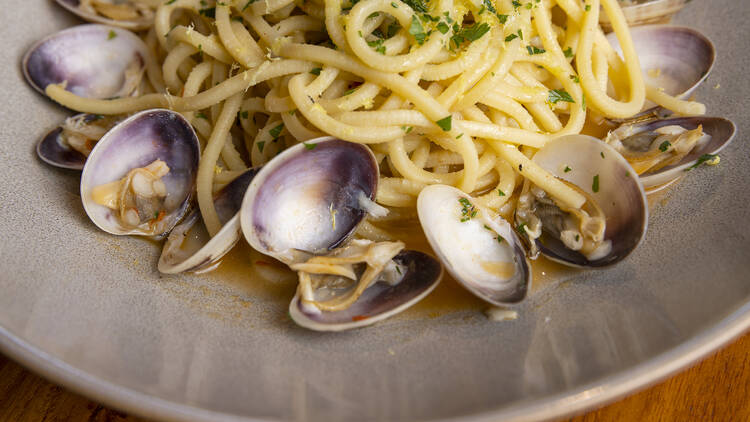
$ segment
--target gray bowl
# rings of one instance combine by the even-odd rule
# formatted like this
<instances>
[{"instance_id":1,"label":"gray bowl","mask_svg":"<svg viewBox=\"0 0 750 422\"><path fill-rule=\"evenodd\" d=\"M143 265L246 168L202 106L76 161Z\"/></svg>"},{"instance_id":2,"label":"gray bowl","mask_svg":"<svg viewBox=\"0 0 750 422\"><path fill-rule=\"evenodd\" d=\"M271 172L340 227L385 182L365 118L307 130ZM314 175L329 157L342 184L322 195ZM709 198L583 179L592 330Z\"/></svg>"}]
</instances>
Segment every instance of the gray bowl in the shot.
<instances>
[{"instance_id":1,"label":"gray bowl","mask_svg":"<svg viewBox=\"0 0 750 422\"><path fill-rule=\"evenodd\" d=\"M519 308L519 320L494 324L476 311L447 313L433 318L404 315L366 329L334 335L303 331L287 319L285 295L292 296L289 282L262 286L238 266L226 265L223 281L214 276L160 277L156 271L157 248L138 239L115 238L97 230L84 215L78 195L78 174L45 166L34 155L35 142L67 114L25 85L18 62L32 42L75 21L65 12L47 0L28 0L0 18L6 43L0 87L3 97L0 132L0 234L0 351L50 379L120 409L155 418L194 420L535 420L556 417L606 402L669 375L727 342L750 325L750 228L746 206L750 199L750 159L743 138L750 128L746 114L750 83L741 73L750 63L744 47L750 43L745 17L750 13L750 2L730 0L691 2L678 17L678 23L693 25L711 37L718 48L718 64L698 95L707 102L711 114L728 117L739 124L738 139L723 152L720 166L695 170L656 204L645 243L630 258L609 270L580 274L562 283L544 285Z\"/></svg>"}]
</instances>

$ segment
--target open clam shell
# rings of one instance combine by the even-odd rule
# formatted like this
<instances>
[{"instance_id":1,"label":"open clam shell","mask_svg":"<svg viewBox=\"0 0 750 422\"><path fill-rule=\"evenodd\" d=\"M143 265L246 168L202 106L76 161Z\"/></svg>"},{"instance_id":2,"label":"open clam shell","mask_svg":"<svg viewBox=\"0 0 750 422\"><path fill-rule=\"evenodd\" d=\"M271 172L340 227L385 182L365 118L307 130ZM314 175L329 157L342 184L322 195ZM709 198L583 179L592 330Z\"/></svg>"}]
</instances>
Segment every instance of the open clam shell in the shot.
<instances>
[{"instance_id":1,"label":"open clam shell","mask_svg":"<svg viewBox=\"0 0 750 422\"><path fill-rule=\"evenodd\" d=\"M666 25L649 25L630 29L632 40L638 55L645 82L657 88L663 88L667 94L683 99L688 97L708 76L713 67L715 60L715 49L712 42L704 35L695 29L685 27ZM606 37L618 53L623 55L617 38L613 32Z\"/></svg>"},{"instance_id":2,"label":"open clam shell","mask_svg":"<svg viewBox=\"0 0 750 422\"><path fill-rule=\"evenodd\" d=\"M110 25L120 27L125 29L137 31L147 29L153 21L153 16L144 16L125 20L121 19L111 19L93 12L87 11L81 8L81 2L78 0L55 0L57 4L86 21ZM112 3L118 3L117 1Z\"/></svg>"},{"instance_id":3,"label":"open clam shell","mask_svg":"<svg viewBox=\"0 0 750 422\"><path fill-rule=\"evenodd\" d=\"M666 186L672 181L684 175L686 171L696 165L701 157L707 154L716 155L734 139L736 127L732 121L723 118L698 116L700 117L683 117L649 121L634 125L632 134L650 131L667 126L679 126L691 131L701 126L704 133L711 137L708 141L696 147L677 164L667 166L653 172L647 172L640 175L640 180L648 192L655 192Z\"/></svg>"},{"instance_id":4,"label":"open clam shell","mask_svg":"<svg viewBox=\"0 0 750 422\"><path fill-rule=\"evenodd\" d=\"M240 221L245 238L254 249L288 264L297 250L313 254L324 254L347 241L366 215L366 203L373 200L376 194L379 169L374 156L368 147L330 137L324 137L299 144L284 151L264 166L251 183L243 200Z\"/></svg>"},{"instance_id":5,"label":"open clam shell","mask_svg":"<svg viewBox=\"0 0 750 422\"><path fill-rule=\"evenodd\" d=\"M305 306L297 294L290 303L289 310L290 316L297 324L306 328L318 331L340 331L358 328L370 325L401 312L414 304L429 294L438 284L442 277L442 265L433 257L424 253L412 250L404 250L393 259L399 266L406 269L403 274L401 280L395 285L379 281L370 286L356 302L346 310L333 312L321 312L317 308Z\"/></svg>"},{"instance_id":6,"label":"open clam shell","mask_svg":"<svg viewBox=\"0 0 750 422\"><path fill-rule=\"evenodd\" d=\"M418 217L430 245L453 277L471 292L480 298L494 305L505 305L517 303L524 299L531 285L531 272L522 243L510 226L503 218L489 210L471 203L471 197L454 187L443 185L431 185L422 190L417 201Z\"/></svg>"},{"instance_id":7,"label":"open clam shell","mask_svg":"<svg viewBox=\"0 0 750 422\"><path fill-rule=\"evenodd\" d=\"M90 24L77 26L53 34L36 43L25 55L22 66L26 80L35 89L44 95L47 85L65 83L67 90L81 97L99 99L104 99L130 95L136 87L144 70L149 51L143 41L134 34L124 29L105 25Z\"/></svg>"},{"instance_id":8,"label":"open clam shell","mask_svg":"<svg viewBox=\"0 0 750 422\"><path fill-rule=\"evenodd\" d=\"M606 229L603 240L611 242L611 249L605 256L591 260L579 252L568 249L559 238L551 235L543 227L542 236L536 240L536 244L544 255L553 260L567 265L581 267L602 267L612 265L622 260L639 245L645 234L648 221L648 208L643 186L627 161L611 146L593 137L582 135L570 135L551 140L532 157L534 162L555 176L568 182L594 198L606 217Z\"/></svg>"},{"instance_id":9,"label":"open clam shell","mask_svg":"<svg viewBox=\"0 0 750 422\"><path fill-rule=\"evenodd\" d=\"M629 26L634 26L652 24L667 23L673 15L683 8L690 0L627 0L621 3L622 11ZM600 24L605 31L612 31L611 23L605 13L600 15Z\"/></svg>"},{"instance_id":10,"label":"open clam shell","mask_svg":"<svg viewBox=\"0 0 750 422\"><path fill-rule=\"evenodd\" d=\"M45 135L37 144L36 151L39 158L43 161L52 166L65 169L81 171L83 168L87 157L64 143L61 136L63 131L62 127L57 127Z\"/></svg>"},{"instance_id":11,"label":"open clam shell","mask_svg":"<svg viewBox=\"0 0 750 422\"><path fill-rule=\"evenodd\" d=\"M174 274L184 272L190 272L201 273L210 271L216 268L225 254L231 250L240 238L241 234L240 222L238 213L246 190L253 178L257 173L258 169L249 169L226 186L216 196L214 202L219 218L223 225L221 229L215 236L211 238L202 221L199 210L195 209L178 225L171 232L165 244L158 263L159 271L166 274Z\"/></svg>"},{"instance_id":12,"label":"open clam shell","mask_svg":"<svg viewBox=\"0 0 750 422\"><path fill-rule=\"evenodd\" d=\"M120 123L107 133L94 147L83 169L80 186L82 203L89 218L102 230L117 235L158 235L168 232L186 212L195 187L200 151L198 138L189 122L179 114L170 110L154 109L138 113ZM169 168L169 172L161 178L166 188L166 196L163 203L164 230L160 233L149 232L139 228L127 228L121 221L116 211L108 207L97 203L91 195L94 188L118 181L134 169L147 166L156 160L162 160Z\"/></svg>"},{"instance_id":13,"label":"open clam shell","mask_svg":"<svg viewBox=\"0 0 750 422\"><path fill-rule=\"evenodd\" d=\"M102 136L118 122L119 117L113 116L105 116L89 114L78 114L69 118L61 125L49 132L37 143L36 152L40 159L50 165L61 168L79 171L83 169L87 156L74 148L70 144L66 139L65 128L69 123L74 126L78 124L87 125L91 124L98 125L96 133L97 137ZM87 136L85 136L87 149L90 150L98 139L92 139ZM88 146L89 142L93 145Z\"/></svg>"}]
</instances>

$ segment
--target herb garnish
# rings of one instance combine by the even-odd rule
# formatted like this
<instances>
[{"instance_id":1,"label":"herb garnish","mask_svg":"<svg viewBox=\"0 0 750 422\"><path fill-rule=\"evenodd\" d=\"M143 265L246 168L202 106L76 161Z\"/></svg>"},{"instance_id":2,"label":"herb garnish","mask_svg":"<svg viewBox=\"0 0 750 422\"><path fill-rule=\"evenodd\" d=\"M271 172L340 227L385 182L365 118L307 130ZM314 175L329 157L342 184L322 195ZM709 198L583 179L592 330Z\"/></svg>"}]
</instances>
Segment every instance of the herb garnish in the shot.
<instances>
[{"instance_id":1,"label":"herb garnish","mask_svg":"<svg viewBox=\"0 0 750 422\"><path fill-rule=\"evenodd\" d=\"M563 89L555 89L549 91L549 95L548 100L550 104L555 104L561 101L572 103L575 102L569 93Z\"/></svg>"},{"instance_id":2,"label":"herb garnish","mask_svg":"<svg viewBox=\"0 0 750 422\"><path fill-rule=\"evenodd\" d=\"M452 115L450 115L446 117L437 121L436 124L444 131L450 131L452 127Z\"/></svg>"},{"instance_id":3,"label":"herb garnish","mask_svg":"<svg viewBox=\"0 0 750 422\"><path fill-rule=\"evenodd\" d=\"M426 38L426 35L420 21L415 14L412 17L411 24L409 28L409 34L413 35L418 44L423 44Z\"/></svg>"},{"instance_id":4,"label":"herb garnish","mask_svg":"<svg viewBox=\"0 0 750 422\"><path fill-rule=\"evenodd\" d=\"M111 40L117 37L117 35L115 31L114 30L110 30L108 34L108 40Z\"/></svg>"},{"instance_id":5,"label":"herb garnish","mask_svg":"<svg viewBox=\"0 0 750 422\"><path fill-rule=\"evenodd\" d=\"M689 167L684 170L686 172L696 168L702 164L713 160L717 158L719 156L715 154L704 154L699 157L699 158L696 163Z\"/></svg>"},{"instance_id":6,"label":"herb garnish","mask_svg":"<svg viewBox=\"0 0 750 422\"><path fill-rule=\"evenodd\" d=\"M593 177L592 190L594 193L598 193L599 191L599 176L598 174Z\"/></svg>"},{"instance_id":7,"label":"herb garnish","mask_svg":"<svg viewBox=\"0 0 750 422\"><path fill-rule=\"evenodd\" d=\"M665 141L659 145L659 150L663 152L666 152L669 148L671 145L672 144L668 141Z\"/></svg>"},{"instance_id":8,"label":"herb garnish","mask_svg":"<svg viewBox=\"0 0 750 422\"><path fill-rule=\"evenodd\" d=\"M269 134L271 135L273 139L277 139L280 135L284 128L284 124L282 123L269 130Z\"/></svg>"},{"instance_id":9,"label":"herb garnish","mask_svg":"<svg viewBox=\"0 0 750 422\"><path fill-rule=\"evenodd\" d=\"M462 206L461 212L462 216L460 220L461 222L465 222L476 216L477 212L476 208L471 203L468 199L462 197L457 200Z\"/></svg>"}]
</instances>

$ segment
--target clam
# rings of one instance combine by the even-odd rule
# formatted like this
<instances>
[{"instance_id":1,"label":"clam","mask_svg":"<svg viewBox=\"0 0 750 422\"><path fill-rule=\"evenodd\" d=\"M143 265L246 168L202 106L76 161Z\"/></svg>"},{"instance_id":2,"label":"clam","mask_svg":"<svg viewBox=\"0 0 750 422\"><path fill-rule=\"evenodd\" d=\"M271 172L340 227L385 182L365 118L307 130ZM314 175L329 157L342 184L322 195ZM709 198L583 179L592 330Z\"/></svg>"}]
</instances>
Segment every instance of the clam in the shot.
<instances>
[{"instance_id":1,"label":"clam","mask_svg":"<svg viewBox=\"0 0 750 422\"><path fill-rule=\"evenodd\" d=\"M475 204L470 196L453 187L444 185L432 185L423 189L417 200L417 209L420 222L429 243L452 276L471 292L480 298L494 305L505 305L517 303L524 299L531 285L531 272L521 241L506 220L490 210Z\"/></svg>"},{"instance_id":2,"label":"clam","mask_svg":"<svg viewBox=\"0 0 750 422\"><path fill-rule=\"evenodd\" d=\"M437 285L442 276L442 267L438 261L428 254L412 250L406 250L401 252L393 258L394 263L402 270L395 282L378 282L367 288L354 304L345 310L334 312L322 312L313 307L307 306L300 300L300 296L296 294L290 304L289 311L291 317L298 325L317 331L339 331L367 326L401 312L427 296Z\"/></svg>"},{"instance_id":3,"label":"clam","mask_svg":"<svg viewBox=\"0 0 750 422\"><path fill-rule=\"evenodd\" d=\"M40 159L53 166L61 168L79 171L83 169L86 159L97 141L119 121L118 117L87 114L77 114L66 119L62 125L49 132L38 142L36 150Z\"/></svg>"},{"instance_id":4,"label":"clam","mask_svg":"<svg viewBox=\"0 0 750 422\"><path fill-rule=\"evenodd\" d=\"M118 124L103 137L92 150L82 172L80 189L83 206L90 219L102 230L117 235L134 235L157 236L167 233L186 212L195 187L200 151L199 141L190 123L179 114L168 110L154 109L138 113Z\"/></svg>"},{"instance_id":5,"label":"clam","mask_svg":"<svg viewBox=\"0 0 750 422\"><path fill-rule=\"evenodd\" d=\"M402 242L375 242L351 238L367 214L382 211L373 201L376 193L379 170L374 156L368 147L329 137L324 137L297 145L284 151L264 166L252 181L244 197L240 213L242 231L247 241L253 248L286 264L298 273L300 284L290 306L290 315L300 326L321 331L340 331L372 324L403 310L429 293L441 279L440 265L433 257L413 251L405 251Z\"/></svg>"},{"instance_id":6,"label":"clam","mask_svg":"<svg viewBox=\"0 0 750 422\"><path fill-rule=\"evenodd\" d=\"M668 94L683 99L688 97L708 76L715 62L715 50L711 41L697 30L685 27L664 25L649 25L630 29L630 33L639 59L645 82L650 85L662 89ZM622 56L622 52L617 38L613 32L606 37L616 51Z\"/></svg>"},{"instance_id":7,"label":"clam","mask_svg":"<svg viewBox=\"0 0 750 422\"><path fill-rule=\"evenodd\" d=\"M56 0L57 4L86 21L116 26L131 30L143 30L148 28L152 24L154 17L154 9L159 3L158 1L118 0Z\"/></svg>"},{"instance_id":8,"label":"clam","mask_svg":"<svg viewBox=\"0 0 750 422\"><path fill-rule=\"evenodd\" d=\"M64 84L67 90L81 97L103 99L128 96L137 92L145 69L145 65L149 52L143 41L134 34L124 29L103 25L90 24L77 26L53 34L36 43L25 55L22 65L26 80L35 89L43 94L49 84Z\"/></svg>"},{"instance_id":9,"label":"clam","mask_svg":"<svg viewBox=\"0 0 750 422\"><path fill-rule=\"evenodd\" d=\"M620 3L622 11L629 26L663 23L668 23L672 16L684 7L689 0L621 0ZM600 23L605 31L612 31L611 24L606 14L602 13L600 16Z\"/></svg>"},{"instance_id":10,"label":"clam","mask_svg":"<svg viewBox=\"0 0 750 422\"><path fill-rule=\"evenodd\" d=\"M356 228L366 215L365 204L374 200L379 172L375 157L367 147L333 138L320 138L287 149L265 165L251 183L243 200L241 218L243 233L252 247L285 263L294 262L298 252L317 255L327 253L343 244L353 235Z\"/></svg>"},{"instance_id":11,"label":"clam","mask_svg":"<svg viewBox=\"0 0 750 422\"><path fill-rule=\"evenodd\" d=\"M714 117L683 117L681 118L657 119L621 126L609 134L605 141L616 149L630 162L647 191L654 192L668 185L701 162L709 161L733 140L736 129L734 123L727 119Z\"/></svg>"},{"instance_id":12,"label":"clam","mask_svg":"<svg viewBox=\"0 0 750 422\"><path fill-rule=\"evenodd\" d=\"M158 264L159 271L168 274L187 272L203 273L215 269L219 264L222 257L237 243L241 235L239 215L238 214L245 191L258 170L250 169L243 173L217 193L214 199L214 203L219 219L223 225L221 229L214 237L210 236L203 223L199 211L195 209L187 215L184 220L171 231L167 240L164 245Z\"/></svg>"},{"instance_id":13,"label":"clam","mask_svg":"<svg viewBox=\"0 0 750 422\"><path fill-rule=\"evenodd\" d=\"M572 209L560 204L546 192L531 184L521 194L518 201L515 217L519 230L529 242L532 255L538 251L553 260L567 265L579 267L600 267L612 265L625 258L643 240L648 220L648 209L643 186L627 161L611 146L595 138L582 135L571 135L551 140L533 156L533 162L578 191L586 200L582 208Z\"/></svg>"}]
</instances>

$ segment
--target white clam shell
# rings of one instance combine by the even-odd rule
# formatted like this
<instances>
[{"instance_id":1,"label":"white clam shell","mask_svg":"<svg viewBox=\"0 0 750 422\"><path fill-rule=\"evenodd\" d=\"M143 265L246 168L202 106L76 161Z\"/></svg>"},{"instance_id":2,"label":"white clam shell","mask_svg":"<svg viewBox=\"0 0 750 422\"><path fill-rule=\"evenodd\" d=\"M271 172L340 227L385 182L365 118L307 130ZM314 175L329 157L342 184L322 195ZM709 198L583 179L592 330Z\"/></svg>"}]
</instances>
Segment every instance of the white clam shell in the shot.
<instances>
[{"instance_id":1,"label":"white clam shell","mask_svg":"<svg viewBox=\"0 0 750 422\"><path fill-rule=\"evenodd\" d=\"M519 302L524 299L531 285L531 271L520 241L508 222L491 211L477 206L477 216L462 222L462 205L458 199L465 198L471 202L471 198L461 191L451 186L441 185L432 185L423 189L417 200L417 208L419 219L428 241L450 274L470 291L482 299L494 305L505 305ZM504 240L498 242L498 235Z\"/></svg>"}]
</instances>

